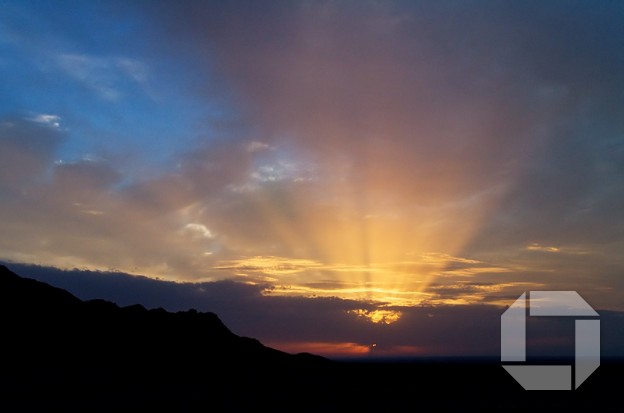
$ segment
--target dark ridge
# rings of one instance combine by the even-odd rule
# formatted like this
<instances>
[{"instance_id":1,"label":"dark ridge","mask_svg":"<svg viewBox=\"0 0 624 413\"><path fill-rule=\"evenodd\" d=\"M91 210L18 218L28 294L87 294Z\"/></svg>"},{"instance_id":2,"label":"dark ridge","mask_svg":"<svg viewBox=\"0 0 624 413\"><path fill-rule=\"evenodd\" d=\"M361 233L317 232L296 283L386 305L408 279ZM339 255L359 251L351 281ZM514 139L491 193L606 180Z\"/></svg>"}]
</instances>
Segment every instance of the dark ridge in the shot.
<instances>
[{"instance_id":1,"label":"dark ridge","mask_svg":"<svg viewBox=\"0 0 624 413\"><path fill-rule=\"evenodd\" d=\"M191 310L174 313L159 309L147 309L140 305L122 307L104 300L82 301L65 291L31 279L22 278L0 265L0 322L2 346L0 352L0 412L33 411L95 411L248 412L253 411L287 412L474 411L528 412L581 411L621 412L620 386L624 364L617 360L604 360L601 366L578 390L530 392L523 390L502 368L496 360L390 361L335 362L307 353L292 355L264 346L256 339L234 335L215 314Z\"/></svg>"},{"instance_id":2,"label":"dark ridge","mask_svg":"<svg viewBox=\"0 0 624 413\"><path fill-rule=\"evenodd\" d=\"M35 280L20 277L4 266L0 266L0 319L2 326L2 355L0 411L7 400L19 400L31 409L71 409L74 404L94 403L84 410L118 411L133 408L161 408L169 403L183 403L183 410L201 406L203 398L208 406L244 411L258 397L268 400L275 399L276 407L294 395L307 391L305 386L294 386L306 378L295 378L293 372L309 371L313 376L315 369L331 364L329 360L313 355L291 355L262 345L258 340L234 335L214 313L205 313L192 310L173 313L160 309L148 310L140 305L121 307L104 300L82 301L65 291ZM263 393L272 388L271 382L277 386L270 394ZM280 395L281 391L290 388L286 396Z\"/></svg>"}]
</instances>

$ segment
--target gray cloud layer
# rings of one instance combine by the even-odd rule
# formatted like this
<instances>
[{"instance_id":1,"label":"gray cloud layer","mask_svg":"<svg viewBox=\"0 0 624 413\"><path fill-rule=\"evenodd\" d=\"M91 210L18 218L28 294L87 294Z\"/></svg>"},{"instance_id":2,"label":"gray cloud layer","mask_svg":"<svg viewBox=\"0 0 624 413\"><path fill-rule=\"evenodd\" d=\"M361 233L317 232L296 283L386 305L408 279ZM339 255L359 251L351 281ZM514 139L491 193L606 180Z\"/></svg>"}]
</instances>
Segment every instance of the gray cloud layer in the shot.
<instances>
[{"instance_id":1,"label":"gray cloud layer","mask_svg":"<svg viewBox=\"0 0 624 413\"><path fill-rule=\"evenodd\" d=\"M482 356L497 357L499 353L500 316L506 307L482 305L452 306L426 306L402 308L403 317L393 324L373 323L352 313L357 309L375 310L374 304L331 298L273 297L261 295L261 288L230 281L206 283L174 283L116 273L102 273L79 271L60 271L55 269L22 265L10 265L14 271L68 290L83 299L105 298L123 306L140 303L148 308L162 307L172 311L184 311L190 308L215 312L237 334L258 338L265 343L288 350L301 343L323 343L352 343L365 348L373 343L377 344L376 350L369 355L420 356ZM529 356L573 356L573 320L532 318L528 327ZM602 320L602 357L624 357L623 313L598 309ZM338 351L325 348L325 354L336 357L346 355ZM508 298L508 305L518 297ZM362 357L368 353L354 353ZM455 296L457 292L453 291L449 296Z\"/></svg>"}]
</instances>

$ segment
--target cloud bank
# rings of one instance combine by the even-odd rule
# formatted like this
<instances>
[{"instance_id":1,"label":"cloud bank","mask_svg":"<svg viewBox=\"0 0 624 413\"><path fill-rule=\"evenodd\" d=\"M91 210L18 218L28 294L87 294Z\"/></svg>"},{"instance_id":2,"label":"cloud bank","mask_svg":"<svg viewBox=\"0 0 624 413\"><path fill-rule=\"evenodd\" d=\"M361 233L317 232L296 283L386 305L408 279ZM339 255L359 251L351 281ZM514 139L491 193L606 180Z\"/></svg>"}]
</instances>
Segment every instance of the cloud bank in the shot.
<instances>
[{"instance_id":1,"label":"cloud bank","mask_svg":"<svg viewBox=\"0 0 624 413\"><path fill-rule=\"evenodd\" d=\"M140 303L148 308L164 308L171 311L185 311L190 308L215 312L234 333L259 339L265 344L292 353L307 351L334 358L351 357L498 357L500 349L500 315L518 296L502 300L505 305L490 305L472 304L460 306L429 305L394 308L402 313L397 321L369 318L361 314L389 310L376 304L336 298L316 298L269 296L262 294L261 287L230 281L195 283L175 283L119 273L103 273L84 271L62 271L51 268L22 265L10 265L13 271L66 289L82 299L108 299L123 306ZM554 356L572 358L574 354L574 320L564 318L534 318L529 318L527 333L529 358ZM624 313L597 309L600 315L602 330L602 357L622 357ZM452 297L456 292L447 292Z\"/></svg>"}]
</instances>

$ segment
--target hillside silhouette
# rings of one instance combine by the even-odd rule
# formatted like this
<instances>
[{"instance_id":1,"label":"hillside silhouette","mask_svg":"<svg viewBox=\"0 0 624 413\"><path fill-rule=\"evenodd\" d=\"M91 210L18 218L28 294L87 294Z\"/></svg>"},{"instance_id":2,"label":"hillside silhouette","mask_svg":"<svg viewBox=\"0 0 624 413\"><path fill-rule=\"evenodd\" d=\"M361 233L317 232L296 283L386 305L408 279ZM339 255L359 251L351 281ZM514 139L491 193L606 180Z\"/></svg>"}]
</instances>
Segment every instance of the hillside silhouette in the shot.
<instances>
[{"instance_id":1,"label":"hillside silhouette","mask_svg":"<svg viewBox=\"0 0 624 413\"><path fill-rule=\"evenodd\" d=\"M308 354L291 355L262 345L259 341L233 334L214 313L203 313L192 310L174 313L135 305L124 307L102 300L82 301L66 291L32 279L23 278L0 265L0 320L2 331L0 382L0 411L200 411L231 412L268 411L298 412L455 411L468 407L483 411L621 411L620 388L622 364L616 361L603 362L600 368L578 390L570 392L526 392L508 376L495 360L457 360L373 362L339 362Z\"/></svg>"},{"instance_id":2,"label":"hillside silhouette","mask_svg":"<svg viewBox=\"0 0 624 413\"><path fill-rule=\"evenodd\" d=\"M148 310L140 305L121 307L104 300L82 301L66 291L35 280L18 276L4 266L0 266L0 312L2 324L2 348L3 368L1 373L3 398L20 400L33 408L56 406L60 409L76 407L86 401L93 403L87 410L100 409L104 411L133 408L160 407L169 402L174 403L175 408L184 410L204 396L209 407L226 406L233 410L258 404L253 397L263 397L264 402L273 397L267 391L268 372L279 373L276 377L288 377L280 385L299 391L293 371L314 370L331 362L320 357L307 354L292 355L264 346L257 340L235 335L212 313L203 313L192 310L174 313L159 309ZM275 389L276 402L283 398Z\"/></svg>"}]
</instances>

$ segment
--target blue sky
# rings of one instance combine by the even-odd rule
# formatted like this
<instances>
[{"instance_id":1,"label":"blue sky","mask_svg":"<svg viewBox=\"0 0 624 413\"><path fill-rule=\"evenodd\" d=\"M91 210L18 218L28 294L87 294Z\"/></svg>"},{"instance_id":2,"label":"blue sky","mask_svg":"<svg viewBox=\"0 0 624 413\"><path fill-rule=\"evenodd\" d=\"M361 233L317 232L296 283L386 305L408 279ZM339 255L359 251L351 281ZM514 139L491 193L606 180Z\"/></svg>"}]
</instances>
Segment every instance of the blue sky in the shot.
<instances>
[{"instance_id":1,"label":"blue sky","mask_svg":"<svg viewBox=\"0 0 624 413\"><path fill-rule=\"evenodd\" d=\"M67 137L57 153L58 161L68 162L91 157L105 157L137 172L146 167L152 173L160 168L172 168L172 155L187 150L189 144L200 137L209 139L211 126L207 120L218 109L192 93L194 78L201 76L204 80L209 74L195 69L187 62L162 58L156 54L150 38L146 36L145 16L132 9L123 9L104 2L4 2L0 17L2 57L0 71L2 77L0 111L4 114L44 120L63 131ZM134 162L127 162L130 155Z\"/></svg>"}]
</instances>

